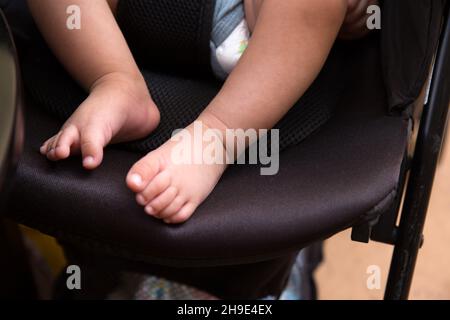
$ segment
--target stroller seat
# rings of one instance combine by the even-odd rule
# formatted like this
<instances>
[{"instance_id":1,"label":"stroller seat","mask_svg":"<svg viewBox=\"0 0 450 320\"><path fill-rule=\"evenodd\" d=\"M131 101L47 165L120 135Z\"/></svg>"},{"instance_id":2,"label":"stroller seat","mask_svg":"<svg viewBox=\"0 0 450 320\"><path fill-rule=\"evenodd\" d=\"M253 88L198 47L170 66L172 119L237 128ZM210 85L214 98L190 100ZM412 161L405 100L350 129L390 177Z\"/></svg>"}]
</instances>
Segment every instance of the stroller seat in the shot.
<instances>
[{"instance_id":1,"label":"stroller seat","mask_svg":"<svg viewBox=\"0 0 450 320\"><path fill-rule=\"evenodd\" d=\"M25 151L19 164L10 201L10 212L14 214L14 219L64 240L85 243L88 250L105 249L120 256L130 257L147 262L173 266L212 266L261 261L296 251L315 240L323 239L362 220L374 218L388 208L395 195L408 134L408 122L399 117L388 116L380 72L380 63L376 48L376 38L359 43L358 54L351 68L352 79L331 121L318 132L303 143L288 149L280 155L280 173L274 176L260 176L259 166L237 165L230 168L211 195L197 211L191 220L181 226L168 226L147 216L135 202L133 195L125 186L124 178L129 168L139 158L138 154L112 148L107 151L103 165L94 172L87 172L81 168L80 159L72 159L56 164L48 161L38 153L39 145L58 128L58 123L40 112L33 105L33 101L27 101L27 135Z\"/></svg>"}]
</instances>

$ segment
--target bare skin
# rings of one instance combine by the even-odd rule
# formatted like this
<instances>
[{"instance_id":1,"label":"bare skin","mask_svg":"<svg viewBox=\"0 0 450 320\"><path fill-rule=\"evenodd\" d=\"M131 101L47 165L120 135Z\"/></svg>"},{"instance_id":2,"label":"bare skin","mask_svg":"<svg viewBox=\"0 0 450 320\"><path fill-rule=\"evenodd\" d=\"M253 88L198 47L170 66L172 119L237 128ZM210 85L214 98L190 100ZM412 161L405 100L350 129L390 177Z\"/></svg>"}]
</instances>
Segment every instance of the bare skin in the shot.
<instances>
[{"instance_id":1,"label":"bare skin","mask_svg":"<svg viewBox=\"0 0 450 320\"><path fill-rule=\"evenodd\" d=\"M77 0L30 0L29 6L37 23L53 51L71 74L90 94L63 126L57 134L45 142L41 148L41 153L51 160L62 160L81 151L83 162L85 169L93 169L99 166L103 157L103 149L107 144L133 140L146 136L159 125L159 111L151 98L144 80L109 7L107 1ZM80 6L83 15L82 30L70 30L66 28L66 8L74 3Z\"/></svg>"},{"instance_id":2,"label":"bare skin","mask_svg":"<svg viewBox=\"0 0 450 320\"><path fill-rule=\"evenodd\" d=\"M58 57L74 77L90 92L89 96L66 123L58 134L47 141L40 150L51 160L60 160L81 151L84 168L93 169L100 165L103 154L103 147L110 143L133 140L149 134L159 124L159 115L114 17L113 12L117 1L107 1L75 0L30 0L30 7L44 35ZM253 34L247 49L219 93L197 120L206 128L215 129L224 134L226 129L271 129L304 93L319 73L342 26L348 9L347 0L245 0L246 17ZM147 213L168 223L181 223L190 218L197 208L209 195L226 169L225 164L177 164L172 161L173 141L169 141L158 149L148 154L132 167L126 179L127 186L136 194L136 201L144 207ZM90 12L83 17L84 29L74 32L54 25L65 26L65 7L73 4L79 5L83 12ZM244 150L223 150L227 152L238 153ZM193 132L193 124L185 129Z\"/></svg>"},{"instance_id":3,"label":"bare skin","mask_svg":"<svg viewBox=\"0 0 450 320\"><path fill-rule=\"evenodd\" d=\"M264 0L259 9L257 19L249 46L219 93L198 119L205 127L219 129L224 136L226 128L239 129L257 129L272 128L304 93L320 71L344 20L346 9L346 1L322 0L312 2L308 0ZM196 209L211 192L226 168L226 165L216 164L208 165L174 164L171 159L171 153L174 146L173 142L169 141L157 150L150 153L133 166L127 178L128 185L137 195L137 201L146 208L147 213L163 220L167 223L181 223L189 219ZM292 70L302 70L302 72L292 72ZM191 125L187 130L193 130Z\"/></svg>"}]
</instances>

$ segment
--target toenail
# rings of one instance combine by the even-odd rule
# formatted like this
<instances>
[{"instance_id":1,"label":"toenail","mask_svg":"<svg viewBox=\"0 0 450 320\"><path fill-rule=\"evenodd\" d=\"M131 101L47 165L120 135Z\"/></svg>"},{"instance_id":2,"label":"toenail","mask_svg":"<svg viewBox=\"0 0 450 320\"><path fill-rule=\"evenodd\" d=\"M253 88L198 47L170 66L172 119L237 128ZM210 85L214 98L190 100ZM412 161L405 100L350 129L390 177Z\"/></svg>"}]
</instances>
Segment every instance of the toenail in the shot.
<instances>
[{"instance_id":1,"label":"toenail","mask_svg":"<svg viewBox=\"0 0 450 320\"><path fill-rule=\"evenodd\" d=\"M140 186L141 185L143 181L142 178L139 174L132 174L130 177L130 181L137 186Z\"/></svg>"},{"instance_id":2,"label":"toenail","mask_svg":"<svg viewBox=\"0 0 450 320\"><path fill-rule=\"evenodd\" d=\"M85 158L84 157L83 164L86 166L94 165L95 159L91 156L89 156Z\"/></svg>"},{"instance_id":3,"label":"toenail","mask_svg":"<svg viewBox=\"0 0 450 320\"><path fill-rule=\"evenodd\" d=\"M155 214L154 210L151 206L147 206L145 209L146 213L153 216Z\"/></svg>"}]
</instances>

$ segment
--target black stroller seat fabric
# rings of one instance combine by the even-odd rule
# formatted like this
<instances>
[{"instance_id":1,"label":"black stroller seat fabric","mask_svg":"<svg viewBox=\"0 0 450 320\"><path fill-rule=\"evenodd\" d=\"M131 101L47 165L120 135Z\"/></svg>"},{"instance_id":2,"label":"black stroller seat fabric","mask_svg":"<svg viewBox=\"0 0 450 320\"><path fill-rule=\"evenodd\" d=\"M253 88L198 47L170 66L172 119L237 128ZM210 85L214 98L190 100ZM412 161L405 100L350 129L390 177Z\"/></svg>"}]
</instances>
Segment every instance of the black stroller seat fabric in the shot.
<instances>
[{"instance_id":1,"label":"black stroller seat fabric","mask_svg":"<svg viewBox=\"0 0 450 320\"><path fill-rule=\"evenodd\" d=\"M124 147L135 151L148 152L160 146L170 138L174 130L184 128L194 121L214 97L220 89L221 83L213 78L202 79L151 71L143 69L142 72L150 89L153 99L161 112L161 122L158 128L148 137L139 141L123 144ZM341 47L334 50L325 68L318 79L302 98L288 113L275 128L280 129L280 150L300 142L319 128L330 118L345 84L346 75L344 66L346 61L345 48ZM33 49L32 54L25 57L22 61L24 80L28 91L37 103L37 107L42 108L62 121L67 119L86 97L86 94L46 50L38 51ZM333 74L341 74L343 79L337 83L333 78Z\"/></svg>"},{"instance_id":2,"label":"black stroller seat fabric","mask_svg":"<svg viewBox=\"0 0 450 320\"><path fill-rule=\"evenodd\" d=\"M188 69L190 73L201 73L210 70L210 41L212 26L212 16L215 5L215 0L192 0L188 1L182 0L126 0L118 2L117 13L117 20L135 57L141 65L154 69L155 65L163 66L164 70Z\"/></svg>"}]
</instances>

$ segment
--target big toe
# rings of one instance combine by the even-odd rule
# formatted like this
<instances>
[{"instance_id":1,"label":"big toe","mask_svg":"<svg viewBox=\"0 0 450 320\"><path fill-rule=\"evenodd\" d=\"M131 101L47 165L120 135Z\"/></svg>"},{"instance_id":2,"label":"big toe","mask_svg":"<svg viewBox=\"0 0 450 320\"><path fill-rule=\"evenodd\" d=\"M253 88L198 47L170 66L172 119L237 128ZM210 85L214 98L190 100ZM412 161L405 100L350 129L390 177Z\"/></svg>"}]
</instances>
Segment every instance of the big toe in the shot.
<instances>
[{"instance_id":1,"label":"big toe","mask_svg":"<svg viewBox=\"0 0 450 320\"><path fill-rule=\"evenodd\" d=\"M150 153L132 166L128 174L126 181L128 186L133 192L138 193L142 192L146 188L149 183L159 172L161 168L160 161L158 157L154 153Z\"/></svg>"},{"instance_id":2,"label":"big toe","mask_svg":"<svg viewBox=\"0 0 450 320\"><path fill-rule=\"evenodd\" d=\"M83 161L83 165L86 169L91 170L97 168L101 163L103 159L103 149L106 143L105 138L101 131L96 128L89 128L81 133L81 139L80 144Z\"/></svg>"}]
</instances>

